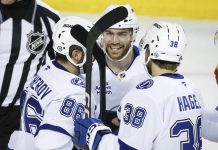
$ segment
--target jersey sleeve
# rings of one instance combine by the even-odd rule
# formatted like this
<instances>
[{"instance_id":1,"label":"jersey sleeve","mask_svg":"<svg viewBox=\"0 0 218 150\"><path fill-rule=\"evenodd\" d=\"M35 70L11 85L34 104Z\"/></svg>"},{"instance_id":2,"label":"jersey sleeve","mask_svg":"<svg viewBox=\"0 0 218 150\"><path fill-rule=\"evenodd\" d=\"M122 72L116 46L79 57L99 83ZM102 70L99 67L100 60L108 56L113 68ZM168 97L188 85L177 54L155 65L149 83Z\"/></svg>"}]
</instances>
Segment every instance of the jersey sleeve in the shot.
<instances>
[{"instance_id":1,"label":"jersey sleeve","mask_svg":"<svg viewBox=\"0 0 218 150\"><path fill-rule=\"evenodd\" d=\"M31 134L24 131L17 130L15 131L14 131L10 138L10 140L8 144L8 149L19 150L40 150L36 148L34 144L34 136Z\"/></svg>"},{"instance_id":2,"label":"jersey sleeve","mask_svg":"<svg viewBox=\"0 0 218 150\"><path fill-rule=\"evenodd\" d=\"M72 149L73 145L72 141L70 140L72 139L67 136L63 134L58 133L60 132L55 132L47 130L45 130L41 132L36 136L35 141L35 147L39 149L45 149L62 150L67 150Z\"/></svg>"},{"instance_id":3,"label":"jersey sleeve","mask_svg":"<svg viewBox=\"0 0 218 150\"><path fill-rule=\"evenodd\" d=\"M211 141L218 142L218 136L217 132L214 131L218 131L218 112L216 111L207 111L205 110L202 117L202 136L206 139Z\"/></svg>"},{"instance_id":4,"label":"jersey sleeve","mask_svg":"<svg viewBox=\"0 0 218 150\"><path fill-rule=\"evenodd\" d=\"M118 141L118 137L112 134L107 134L103 136L101 142L99 144L98 150L120 150L119 142Z\"/></svg>"}]
</instances>

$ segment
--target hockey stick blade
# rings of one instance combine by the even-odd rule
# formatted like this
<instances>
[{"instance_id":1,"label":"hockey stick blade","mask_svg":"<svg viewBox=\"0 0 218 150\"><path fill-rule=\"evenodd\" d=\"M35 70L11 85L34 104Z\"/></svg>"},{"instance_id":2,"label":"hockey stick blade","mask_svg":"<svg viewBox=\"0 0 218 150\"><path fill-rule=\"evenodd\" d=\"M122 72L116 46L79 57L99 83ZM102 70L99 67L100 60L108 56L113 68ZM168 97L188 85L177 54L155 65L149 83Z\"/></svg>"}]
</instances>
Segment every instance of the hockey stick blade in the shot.
<instances>
[{"instance_id":1,"label":"hockey stick blade","mask_svg":"<svg viewBox=\"0 0 218 150\"><path fill-rule=\"evenodd\" d=\"M113 25L123 20L128 16L128 12L126 8L122 6L121 6L112 10L100 18L94 25L89 32L87 36L86 44L87 50L87 58L86 63L87 61L86 76L86 83L87 91L85 91L91 95L91 79L92 61L92 51L98 37L107 29ZM104 114L106 110L106 99L103 99L100 103L100 118L103 119L102 121L104 122ZM105 88L105 85L104 87L101 88ZM89 108L91 108L90 106Z\"/></svg>"},{"instance_id":2,"label":"hockey stick blade","mask_svg":"<svg viewBox=\"0 0 218 150\"><path fill-rule=\"evenodd\" d=\"M98 45L99 44L95 43L93 51L93 54L97 62L99 67L100 77L100 101L106 101L105 88L104 88L106 84L105 83L106 79L105 74L105 65L106 67L105 55L103 51ZM88 34L88 32L83 27L79 25L76 25L72 27L71 31L71 35L84 46L86 46L86 38ZM100 113L99 118L103 119L103 113L101 110ZM88 96L90 95L86 95L87 97L86 101L87 100L86 104L89 104L90 99L87 98L89 98ZM86 105L86 110L88 109L88 105ZM87 115L87 112L86 113Z\"/></svg>"}]
</instances>

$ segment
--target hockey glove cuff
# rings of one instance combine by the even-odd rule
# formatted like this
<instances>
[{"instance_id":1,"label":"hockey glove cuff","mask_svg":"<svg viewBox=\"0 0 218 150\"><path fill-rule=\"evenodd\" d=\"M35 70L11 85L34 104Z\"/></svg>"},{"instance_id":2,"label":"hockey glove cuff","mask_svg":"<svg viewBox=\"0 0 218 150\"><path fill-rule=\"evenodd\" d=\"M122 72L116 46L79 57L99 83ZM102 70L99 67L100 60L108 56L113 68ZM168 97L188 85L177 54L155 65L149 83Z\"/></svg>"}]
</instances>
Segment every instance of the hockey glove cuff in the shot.
<instances>
[{"instance_id":1,"label":"hockey glove cuff","mask_svg":"<svg viewBox=\"0 0 218 150\"><path fill-rule=\"evenodd\" d=\"M93 118L86 118L84 119L77 119L74 124L75 127L74 130L75 133L74 138L73 140L76 145L82 148L86 147L87 144L89 148L91 150L97 150L97 149L103 135L111 133L111 129L103 124L101 121L101 120Z\"/></svg>"}]
</instances>

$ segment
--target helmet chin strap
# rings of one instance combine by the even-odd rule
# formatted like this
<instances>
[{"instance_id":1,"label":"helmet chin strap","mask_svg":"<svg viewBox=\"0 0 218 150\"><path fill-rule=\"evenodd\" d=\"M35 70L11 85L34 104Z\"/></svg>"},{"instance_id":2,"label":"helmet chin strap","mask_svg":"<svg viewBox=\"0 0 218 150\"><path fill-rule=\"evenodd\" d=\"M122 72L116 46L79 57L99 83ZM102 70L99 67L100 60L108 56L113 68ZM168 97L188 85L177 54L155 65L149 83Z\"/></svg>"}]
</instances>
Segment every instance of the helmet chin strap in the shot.
<instances>
[{"instance_id":1,"label":"helmet chin strap","mask_svg":"<svg viewBox=\"0 0 218 150\"><path fill-rule=\"evenodd\" d=\"M145 70L148 74L151 79L152 75L151 66L150 68L147 64L143 63L144 68Z\"/></svg>"},{"instance_id":2,"label":"helmet chin strap","mask_svg":"<svg viewBox=\"0 0 218 150\"><path fill-rule=\"evenodd\" d=\"M152 72L151 65L150 65L147 63L143 63L144 68L148 74L151 79L152 76Z\"/></svg>"},{"instance_id":3,"label":"helmet chin strap","mask_svg":"<svg viewBox=\"0 0 218 150\"><path fill-rule=\"evenodd\" d=\"M150 77L152 77L152 73L151 66L150 67L149 63L151 59L150 54L149 56L146 61L146 62L143 63L144 67L144 68L148 73Z\"/></svg>"},{"instance_id":4,"label":"helmet chin strap","mask_svg":"<svg viewBox=\"0 0 218 150\"><path fill-rule=\"evenodd\" d=\"M83 66L79 67L80 73L80 74L84 74L85 72L85 63Z\"/></svg>"},{"instance_id":5,"label":"helmet chin strap","mask_svg":"<svg viewBox=\"0 0 218 150\"><path fill-rule=\"evenodd\" d=\"M149 54L149 56L147 60L146 59L145 65L147 65L151 58Z\"/></svg>"},{"instance_id":6,"label":"helmet chin strap","mask_svg":"<svg viewBox=\"0 0 218 150\"><path fill-rule=\"evenodd\" d=\"M75 63L68 54L67 56L66 54L66 56L68 60L69 62L70 60L70 63L79 68L80 72L80 74L86 73L85 72L85 60L83 60L83 62L79 64ZM85 57L86 57L86 56L85 55Z\"/></svg>"}]
</instances>

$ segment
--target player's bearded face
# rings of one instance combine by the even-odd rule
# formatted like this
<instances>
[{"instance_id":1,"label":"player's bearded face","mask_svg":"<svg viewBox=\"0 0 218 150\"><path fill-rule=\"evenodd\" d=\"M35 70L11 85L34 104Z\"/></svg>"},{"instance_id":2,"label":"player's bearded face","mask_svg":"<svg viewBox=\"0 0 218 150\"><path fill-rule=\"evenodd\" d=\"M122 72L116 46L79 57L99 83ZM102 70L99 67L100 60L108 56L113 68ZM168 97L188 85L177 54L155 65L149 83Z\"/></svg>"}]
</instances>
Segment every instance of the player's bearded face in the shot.
<instances>
[{"instance_id":1,"label":"player's bearded face","mask_svg":"<svg viewBox=\"0 0 218 150\"><path fill-rule=\"evenodd\" d=\"M13 4L16 0L1 0L1 4L5 5L9 5Z\"/></svg>"},{"instance_id":2,"label":"player's bearded face","mask_svg":"<svg viewBox=\"0 0 218 150\"><path fill-rule=\"evenodd\" d=\"M130 29L107 29L103 34L103 41L105 44L106 51L110 58L112 58L114 60L119 60L123 58L129 50L129 49L131 45L132 38L132 34Z\"/></svg>"}]
</instances>

